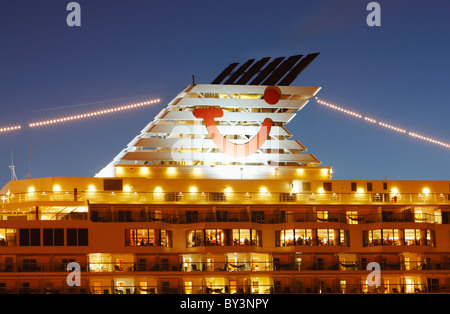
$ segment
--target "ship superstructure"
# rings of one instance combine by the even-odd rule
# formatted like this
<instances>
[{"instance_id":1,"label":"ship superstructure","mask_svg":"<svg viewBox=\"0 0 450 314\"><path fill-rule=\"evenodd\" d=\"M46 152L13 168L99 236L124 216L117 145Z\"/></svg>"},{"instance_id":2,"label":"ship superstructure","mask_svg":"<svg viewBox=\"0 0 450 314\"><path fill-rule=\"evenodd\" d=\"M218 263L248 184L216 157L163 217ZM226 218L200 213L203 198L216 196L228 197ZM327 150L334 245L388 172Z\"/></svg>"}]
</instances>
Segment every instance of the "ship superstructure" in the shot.
<instances>
[{"instance_id":1,"label":"ship superstructure","mask_svg":"<svg viewBox=\"0 0 450 314\"><path fill-rule=\"evenodd\" d=\"M319 54L284 58L249 60L241 65L234 63L225 68L211 84L193 84L186 87L103 169L94 177L53 177L11 181L1 189L0 252L0 291L4 293L77 293L214 294L347 293L387 293L450 292L449 233L450 181L332 180L332 167L323 166L288 130L295 116L321 88L289 86ZM67 265L73 262L81 266L81 284L74 287L67 284ZM370 285L367 267L373 261L380 266L382 279L379 285Z\"/></svg>"}]
</instances>

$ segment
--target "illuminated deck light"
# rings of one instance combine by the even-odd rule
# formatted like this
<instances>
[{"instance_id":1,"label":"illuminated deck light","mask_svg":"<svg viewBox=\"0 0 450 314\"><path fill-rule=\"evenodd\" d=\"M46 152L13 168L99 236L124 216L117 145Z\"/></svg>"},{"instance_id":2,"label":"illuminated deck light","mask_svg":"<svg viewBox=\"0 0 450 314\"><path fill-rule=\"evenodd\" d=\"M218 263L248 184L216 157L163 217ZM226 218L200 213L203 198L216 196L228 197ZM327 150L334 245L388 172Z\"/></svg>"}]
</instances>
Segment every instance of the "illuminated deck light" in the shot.
<instances>
[{"instance_id":1,"label":"illuminated deck light","mask_svg":"<svg viewBox=\"0 0 450 314\"><path fill-rule=\"evenodd\" d=\"M156 187L154 191L154 192L159 193L161 193L163 191L161 187Z\"/></svg>"},{"instance_id":2,"label":"illuminated deck light","mask_svg":"<svg viewBox=\"0 0 450 314\"><path fill-rule=\"evenodd\" d=\"M192 193L196 193L198 191L197 188L198 187L193 187L195 186L191 187L190 187L189 191Z\"/></svg>"}]
</instances>

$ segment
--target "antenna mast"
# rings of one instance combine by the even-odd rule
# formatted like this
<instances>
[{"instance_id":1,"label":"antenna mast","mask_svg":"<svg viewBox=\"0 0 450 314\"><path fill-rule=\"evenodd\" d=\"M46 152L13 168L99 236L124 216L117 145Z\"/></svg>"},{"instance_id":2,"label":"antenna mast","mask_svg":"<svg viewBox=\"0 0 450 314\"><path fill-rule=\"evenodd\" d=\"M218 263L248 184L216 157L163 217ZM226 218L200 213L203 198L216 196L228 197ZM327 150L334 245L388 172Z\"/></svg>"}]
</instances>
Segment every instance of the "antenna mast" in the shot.
<instances>
[{"instance_id":1,"label":"antenna mast","mask_svg":"<svg viewBox=\"0 0 450 314\"><path fill-rule=\"evenodd\" d=\"M13 161L13 149L11 149L11 165L9 167L11 170L11 181L13 181L17 180L16 174L15 173L15 169Z\"/></svg>"},{"instance_id":2,"label":"antenna mast","mask_svg":"<svg viewBox=\"0 0 450 314\"><path fill-rule=\"evenodd\" d=\"M31 140L30 138L29 154L29 166L28 175L27 179L31 179Z\"/></svg>"}]
</instances>

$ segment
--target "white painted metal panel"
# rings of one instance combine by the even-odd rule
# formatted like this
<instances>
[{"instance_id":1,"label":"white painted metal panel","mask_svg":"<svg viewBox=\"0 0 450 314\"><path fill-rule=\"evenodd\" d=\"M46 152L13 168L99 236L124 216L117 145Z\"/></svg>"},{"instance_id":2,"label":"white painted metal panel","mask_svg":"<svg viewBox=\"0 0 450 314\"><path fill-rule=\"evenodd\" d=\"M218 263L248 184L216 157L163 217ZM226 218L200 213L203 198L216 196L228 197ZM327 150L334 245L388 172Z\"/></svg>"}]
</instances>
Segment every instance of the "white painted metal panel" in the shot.
<instances>
[{"instance_id":1,"label":"white painted metal panel","mask_svg":"<svg viewBox=\"0 0 450 314\"><path fill-rule=\"evenodd\" d=\"M205 125L191 125L183 124L179 125L169 124L155 124L148 132L155 134L184 134L203 135L208 134L208 132ZM255 134L259 131L260 127L258 126L218 126L219 131L223 134ZM289 132L282 127L278 126L272 126L270 134L272 135L288 137L293 136Z\"/></svg>"},{"instance_id":2,"label":"white painted metal panel","mask_svg":"<svg viewBox=\"0 0 450 314\"><path fill-rule=\"evenodd\" d=\"M295 116L295 113L255 113L233 112L227 112L225 110L222 117L215 118L216 121L258 121L263 122L266 118L270 118L275 122L287 122ZM167 120L195 120L202 121L202 119L198 119L194 117L192 112L186 111L171 111L166 114L162 119Z\"/></svg>"},{"instance_id":3,"label":"white painted metal panel","mask_svg":"<svg viewBox=\"0 0 450 314\"><path fill-rule=\"evenodd\" d=\"M163 147L167 148L174 147L190 147L196 149L206 148L207 149L213 148L217 148L217 145L210 139L190 139L168 138L161 139L159 138L143 138L138 141L134 146L139 147ZM267 140L261 147L261 149L276 149L299 150L304 151L306 148L297 141L291 140L284 140L280 141L274 140ZM249 140L242 140L234 139L229 141L236 144L245 144Z\"/></svg>"},{"instance_id":4,"label":"white painted metal panel","mask_svg":"<svg viewBox=\"0 0 450 314\"><path fill-rule=\"evenodd\" d=\"M263 94L267 86L263 85L218 85L202 84L198 84L189 89L189 93L221 93L244 94ZM314 96L320 91L321 87L305 86L278 86L283 94L290 94L310 96Z\"/></svg>"},{"instance_id":5,"label":"white painted metal panel","mask_svg":"<svg viewBox=\"0 0 450 314\"><path fill-rule=\"evenodd\" d=\"M320 163L313 155L309 154L254 154L246 157L238 158L227 155L223 153L215 153L175 152L158 152L137 151L126 153L121 159L128 160L153 161L153 160L170 161L195 161L218 162L244 162L248 163L259 162L289 162L312 163Z\"/></svg>"},{"instance_id":6,"label":"white painted metal panel","mask_svg":"<svg viewBox=\"0 0 450 314\"><path fill-rule=\"evenodd\" d=\"M275 109L280 108L295 109L299 109L303 107L309 100L281 100L275 105L271 105L266 102L262 99L235 99L213 98L183 98L171 106L176 107L187 107L214 106L224 108L260 108Z\"/></svg>"}]
</instances>

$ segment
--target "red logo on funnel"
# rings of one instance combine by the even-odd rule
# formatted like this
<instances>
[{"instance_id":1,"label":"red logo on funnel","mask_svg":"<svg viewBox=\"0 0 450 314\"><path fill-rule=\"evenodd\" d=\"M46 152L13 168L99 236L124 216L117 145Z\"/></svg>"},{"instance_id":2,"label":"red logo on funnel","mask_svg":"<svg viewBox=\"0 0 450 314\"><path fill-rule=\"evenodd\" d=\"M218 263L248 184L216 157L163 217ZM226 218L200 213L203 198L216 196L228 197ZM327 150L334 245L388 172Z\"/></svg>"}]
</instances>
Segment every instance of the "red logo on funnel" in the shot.
<instances>
[{"instance_id":1,"label":"red logo on funnel","mask_svg":"<svg viewBox=\"0 0 450 314\"><path fill-rule=\"evenodd\" d=\"M258 133L248 142L244 144L236 144L229 141L221 134L216 125L215 119L223 116L223 110L219 108L209 108L195 109L193 113L196 118L204 119L208 133L212 136L210 137L221 151L233 157L246 157L256 152L266 141L270 132L272 124L272 120L268 118L265 119ZM280 89L275 86L268 86L265 91L263 97L267 104L274 105L279 101L281 93Z\"/></svg>"}]
</instances>

